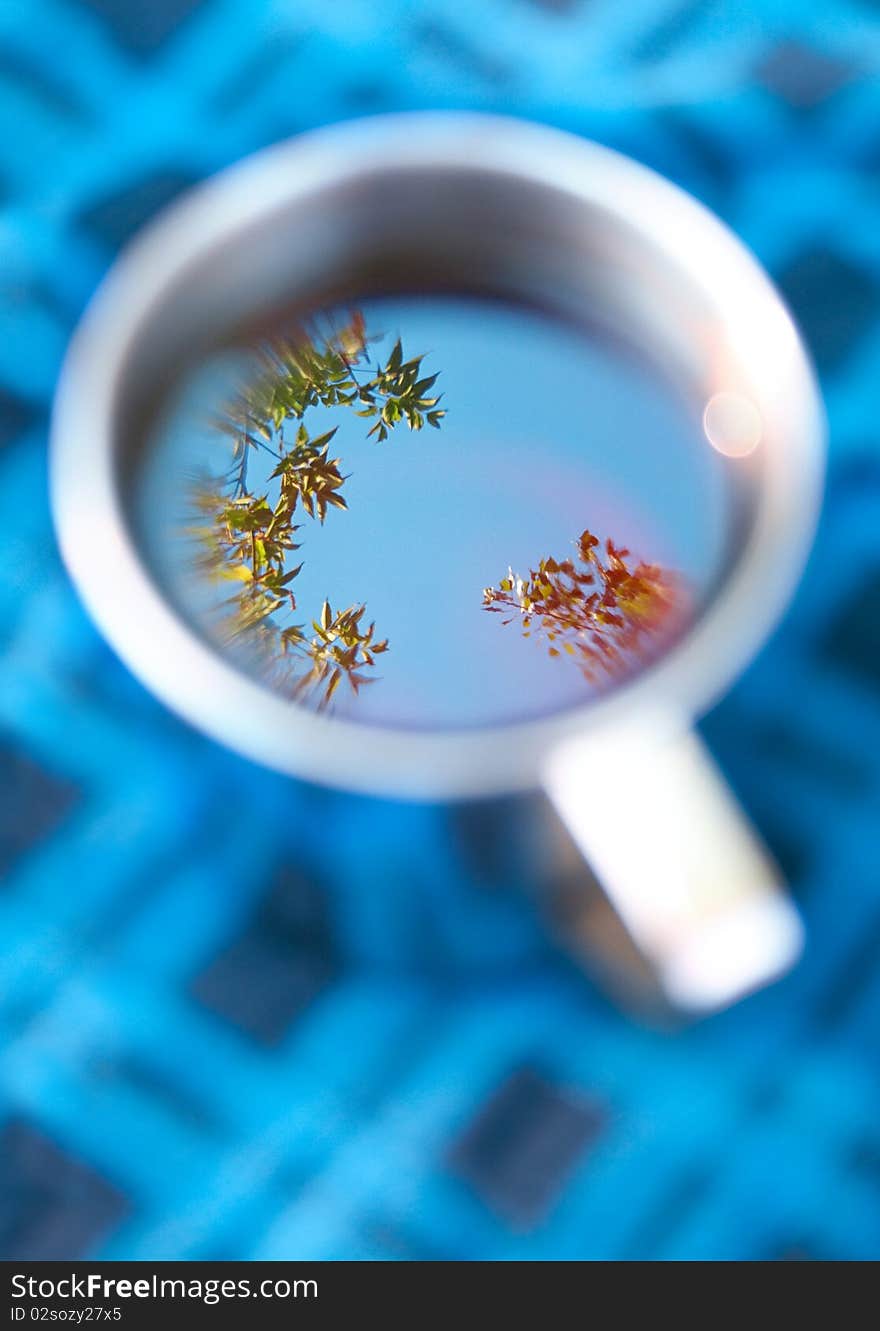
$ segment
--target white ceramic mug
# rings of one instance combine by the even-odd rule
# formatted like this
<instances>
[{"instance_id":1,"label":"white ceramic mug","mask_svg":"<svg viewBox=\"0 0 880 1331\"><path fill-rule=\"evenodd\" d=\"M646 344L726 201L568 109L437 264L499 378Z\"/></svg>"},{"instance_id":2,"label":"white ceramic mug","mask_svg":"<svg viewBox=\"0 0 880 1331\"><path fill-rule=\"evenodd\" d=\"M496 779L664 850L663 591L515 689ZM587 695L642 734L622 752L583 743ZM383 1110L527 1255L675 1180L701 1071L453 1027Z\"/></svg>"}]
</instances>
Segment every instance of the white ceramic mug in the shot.
<instances>
[{"instance_id":1,"label":"white ceramic mug","mask_svg":"<svg viewBox=\"0 0 880 1331\"><path fill-rule=\"evenodd\" d=\"M75 335L58 390L52 430L52 497L64 560L92 615L130 668L171 707L204 731L250 757L284 772L331 785L411 798L451 799L544 786L672 1003L697 1012L722 1006L784 970L800 950L801 924L771 865L691 726L755 653L787 602L810 546L821 487L825 423L812 372L791 319L765 274L734 236L699 204L651 171L613 152L544 127L490 116L442 113L385 117L338 126L269 149L194 191L138 237L106 280ZM540 720L459 732L408 732L363 725L307 711L240 673L177 615L154 581L134 540L127 496L152 416L182 367L294 303L339 295L365 280L416 289L444 284L534 301L565 316L589 314L624 334L701 404L722 403L755 434L741 469L737 546L706 607L661 660L599 699ZM637 831L626 820L620 790L640 812Z\"/></svg>"}]
</instances>

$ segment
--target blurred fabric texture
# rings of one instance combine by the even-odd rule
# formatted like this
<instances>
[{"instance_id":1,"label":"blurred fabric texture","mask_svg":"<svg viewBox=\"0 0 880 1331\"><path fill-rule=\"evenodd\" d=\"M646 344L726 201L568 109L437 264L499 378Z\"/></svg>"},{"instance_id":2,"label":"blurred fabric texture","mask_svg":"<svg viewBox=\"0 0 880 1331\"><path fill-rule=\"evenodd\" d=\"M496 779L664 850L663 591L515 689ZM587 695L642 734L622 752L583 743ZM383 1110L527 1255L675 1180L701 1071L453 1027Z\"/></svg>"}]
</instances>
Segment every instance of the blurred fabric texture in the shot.
<instances>
[{"instance_id":1,"label":"blurred fabric texture","mask_svg":"<svg viewBox=\"0 0 880 1331\"><path fill-rule=\"evenodd\" d=\"M502 0L316 4L316 0L15 0L0 6L0 287L4 329L0 344L0 728L0 1254L2 1258L877 1259L880 1255L880 477L877 386L880 328L880 9L875 0L763 0L750 6L694 0ZM787 875L808 924L808 953L792 976L727 1013L674 1033L626 1017L563 955L533 908L540 856L527 848L523 803L456 809L417 808L336 796L258 770L184 728L132 680L87 621L58 561L46 499L47 411L67 339L96 284L127 237L180 190L263 145L320 124L379 111L434 107L484 108L540 119L614 146L670 176L723 216L768 266L799 318L821 373L833 434L828 492L818 544L794 608L754 666L704 724L704 734Z\"/></svg>"}]
</instances>

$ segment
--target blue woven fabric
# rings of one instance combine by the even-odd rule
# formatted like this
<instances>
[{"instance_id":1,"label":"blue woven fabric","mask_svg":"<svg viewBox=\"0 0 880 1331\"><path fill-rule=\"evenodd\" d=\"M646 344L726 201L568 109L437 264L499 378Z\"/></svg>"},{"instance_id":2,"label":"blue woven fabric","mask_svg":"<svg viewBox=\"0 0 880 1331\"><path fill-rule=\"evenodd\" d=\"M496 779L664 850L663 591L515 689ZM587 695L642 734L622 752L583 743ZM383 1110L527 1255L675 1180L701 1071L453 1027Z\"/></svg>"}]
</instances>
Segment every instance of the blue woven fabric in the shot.
<instances>
[{"instance_id":1,"label":"blue woven fabric","mask_svg":"<svg viewBox=\"0 0 880 1331\"><path fill-rule=\"evenodd\" d=\"M3 1257L456 1259L880 1258L880 535L880 476L876 376L880 343L880 11L872 0L766 0L751 5L695 0L427 0L374 5L287 0L8 0L0 6L0 531L0 1253ZM126 674L86 620L58 562L46 501L46 413L66 341L89 295L127 235L180 189L262 145L319 124L372 112L417 107L477 107L530 116L606 142L654 166L706 201L755 249L790 299L820 368L832 429L830 478L819 542L794 608L753 667L704 724L711 745L790 879L810 930L806 958L789 978L731 1011L679 1033L657 1032L623 1015L561 954L531 907L515 809L445 811L350 799L281 780L224 752L175 721Z\"/></svg>"}]
</instances>

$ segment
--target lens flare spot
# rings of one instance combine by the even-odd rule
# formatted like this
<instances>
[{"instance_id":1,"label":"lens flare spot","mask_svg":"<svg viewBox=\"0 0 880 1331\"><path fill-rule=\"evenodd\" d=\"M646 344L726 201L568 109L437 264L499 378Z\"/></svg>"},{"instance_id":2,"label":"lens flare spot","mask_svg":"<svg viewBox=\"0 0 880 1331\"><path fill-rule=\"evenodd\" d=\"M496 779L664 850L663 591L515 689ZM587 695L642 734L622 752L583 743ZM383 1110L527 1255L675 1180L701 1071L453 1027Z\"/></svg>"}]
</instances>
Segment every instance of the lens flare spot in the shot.
<instances>
[{"instance_id":1,"label":"lens flare spot","mask_svg":"<svg viewBox=\"0 0 880 1331\"><path fill-rule=\"evenodd\" d=\"M750 399L735 391L720 391L709 399L703 412L703 427L706 438L715 450L725 456L733 458L746 457L756 449L762 438L762 421L758 409Z\"/></svg>"}]
</instances>

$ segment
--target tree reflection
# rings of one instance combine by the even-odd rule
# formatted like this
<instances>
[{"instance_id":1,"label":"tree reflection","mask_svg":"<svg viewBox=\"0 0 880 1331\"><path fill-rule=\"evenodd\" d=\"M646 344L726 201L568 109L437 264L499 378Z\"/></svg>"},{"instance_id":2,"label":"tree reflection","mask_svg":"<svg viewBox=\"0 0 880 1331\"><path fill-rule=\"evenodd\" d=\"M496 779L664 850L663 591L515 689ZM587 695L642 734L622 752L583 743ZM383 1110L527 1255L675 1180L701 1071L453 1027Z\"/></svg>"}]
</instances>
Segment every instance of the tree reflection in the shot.
<instances>
[{"instance_id":1,"label":"tree reflection","mask_svg":"<svg viewBox=\"0 0 880 1331\"><path fill-rule=\"evenodd\" d=\"M382 443L401 421L416 432L426 424L438 429L445 414L433 389L438 375L422 375L423 354L406 360L399 338L384 364L369 364L369 343L362 314L354 310L348 323L321 338L310 328L259 347L259 368L253 380L231 401L214 424L233 440L232 465L222 478L203 478L193 487L192 502L199 519L195 532L202 546L198 567L212 578L229 582L235 589L222 605L221 629L230 641L246 637L268 681L294 698L311 700L319 709L325 707L344 678L354 693L374 679L375 658L388 650L388 639L377 639L374 623L365 624L365 605L354 605L334 611L328 598L311 624L292 622L298 608L294 585L304 564L287 565L303 543L296 538L306 524L294 520L298 515L323 524L331 508L346 509L341 458L329 455L336 428L312 437L302 419L310 409L345 407L372 423L366 436ZM278 500L250 489L247 472L253 453L269 453L275 464L268 480L278 482ZM292 441L285 435L296 422Z\"/></svg>"},{"instance_id":2,"label":"tree reflection","mask_svg":"<svg viewBox=\"0 0 880 1331\"><path fill-rule=\"evenodd\" d=\"M524 638L533 637L545 643L550 657L572 658L590 684L621 676L649 654L662 634L667 635L680 620L683 606L680 580L658 566L642 562L633 564L629 551L608 540L603 550L597 537L586 529L575 543L576 559L544 558L525 578L510 570L497 586L484 589L483 608L494 613L510 613L503 623L519 622Z\"/></svg>"},{"instance_id":3,"label":"tree reflection","mask_svg":"<svg viewBox=\"0 0 880 1331\"><path fill-rule=\"evenodd\" d=\"M217 625L226 642L245 641L265 681L287 696L323 710L344 682L354 694L377 678L377 659L390 649L387 637L379 637L363 603L334 608L328 595L313 616L302 615L295 588L305 562L297 559L311 523L324 524L332 510L347 510L342 458L332 455L336 428L311 434L314 418L331 408L343 408L369 424L365 435L381 444L401 422L413 431L440 426L446 413L434 388L438 375L422 373L423 354L406 359L399 338L385 361L371 362L370 347L383 336L368 336L362 312L355 310L344 325L320 335L313 324L259 346L257 371L215 420L216 428L232 441L230 468L220 476L201 477L189 495L197 516L198 570L227 588ZM574 558L544 558L524 577L513 571L483 592L483 608L519 623L524 637L541 640L551 658L571 659L592 685L618 678L648 657L681 621L683 602L681 580L658 566L633 559L630 552L585 530L574 544ZM269 458L261 473L265 483L252 487L248 466L262 454Z\"/></svg>"}]
</instances>

